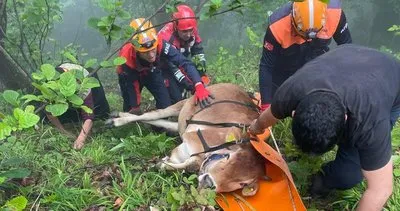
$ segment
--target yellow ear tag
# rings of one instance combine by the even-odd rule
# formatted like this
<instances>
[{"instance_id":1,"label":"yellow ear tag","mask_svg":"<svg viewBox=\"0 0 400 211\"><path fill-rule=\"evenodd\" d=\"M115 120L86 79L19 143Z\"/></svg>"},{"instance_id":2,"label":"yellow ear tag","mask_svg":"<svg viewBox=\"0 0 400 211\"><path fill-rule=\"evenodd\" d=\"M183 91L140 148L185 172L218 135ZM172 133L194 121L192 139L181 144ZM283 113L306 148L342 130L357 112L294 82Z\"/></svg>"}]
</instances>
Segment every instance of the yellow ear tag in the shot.
<instances>
[{"instance_id":1,"label":"yellow ear tag","mask_svg":"<svg viewBox=\"0 0 400 211\"><path fill-rule=\"evenodd\" d=\"M229 133L226 137L226 142L231 142L236 141L236 138L233 132Z\"/></svg>"}]
</instances>

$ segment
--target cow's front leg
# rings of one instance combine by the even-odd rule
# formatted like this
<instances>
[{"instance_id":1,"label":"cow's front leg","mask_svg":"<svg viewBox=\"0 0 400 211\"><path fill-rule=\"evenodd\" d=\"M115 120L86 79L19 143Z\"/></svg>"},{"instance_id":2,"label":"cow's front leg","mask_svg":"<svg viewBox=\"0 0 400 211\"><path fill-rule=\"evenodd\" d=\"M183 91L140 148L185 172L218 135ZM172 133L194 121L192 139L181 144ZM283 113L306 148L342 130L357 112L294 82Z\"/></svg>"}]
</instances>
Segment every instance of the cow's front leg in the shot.
<instances>
[{"instance_id":1,"label":"cow's front leg","mask_svg":"<svg viewBox=\"0 0 400 211\"><path fill-rule=\"evenodd\" d=\"M200 170L199 169L203 159L199 156L195 156L191 157L190 154L189 150L186 143L184 142L174 149L172 150L171 155L170 157L165 157L162 162L160 168L164 170L182 170L184 169L191 172Z\"/></svg>"},{"instance_id":2,"label":"cow's front leg","mask_svg":"<svg viewBox=\"0 0 400 211\"><path fill-rule=\"evenodd\" d=\"M190 172L195 172L199 171L201 164L203 160L200 156L195 156L191 157L184 162L182 163L172 163L168 161L170 160L164 161L161 165L161 169L164 170L184 170Z\"/></svg>"}]
</instances>

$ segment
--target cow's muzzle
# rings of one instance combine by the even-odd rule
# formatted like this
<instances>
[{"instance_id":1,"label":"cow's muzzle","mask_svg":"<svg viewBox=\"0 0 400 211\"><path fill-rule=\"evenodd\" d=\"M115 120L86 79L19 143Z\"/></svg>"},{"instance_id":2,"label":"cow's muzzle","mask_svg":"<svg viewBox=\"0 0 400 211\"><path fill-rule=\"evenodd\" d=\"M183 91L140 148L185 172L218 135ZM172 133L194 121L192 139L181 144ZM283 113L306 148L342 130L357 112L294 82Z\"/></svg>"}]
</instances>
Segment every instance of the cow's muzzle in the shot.
<instances>
[{"instance_id":1,"label":"cow's muzzle","mask_svg":"<svg viewBox=\"0 0 400 211\"><path fill-rule=\"evenodd\" d=\"M199 185L199 187L200 189L209 188L215 189L216 187L215 182L211 175L207 173L205 174L203 174L198 177Z\"/></svg>"}]
</instances>

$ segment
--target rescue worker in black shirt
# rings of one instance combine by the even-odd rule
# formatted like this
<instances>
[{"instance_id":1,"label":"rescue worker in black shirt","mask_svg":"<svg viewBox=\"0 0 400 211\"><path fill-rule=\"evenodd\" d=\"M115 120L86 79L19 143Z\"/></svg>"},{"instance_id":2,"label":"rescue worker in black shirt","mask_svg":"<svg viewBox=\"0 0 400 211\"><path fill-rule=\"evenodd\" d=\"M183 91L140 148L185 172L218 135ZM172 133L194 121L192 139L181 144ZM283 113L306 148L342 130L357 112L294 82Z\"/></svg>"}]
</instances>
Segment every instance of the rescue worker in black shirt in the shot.
<instances>
[{"instance_id":1,"label":"rescue worker in black shirt","mask_svg":"<svg viewBox=\"0 0 400 211\"><path fill-rule=\"evenodd\" d=\"M263 51L259 69L259 83L262 105L261 107L263 111L270 105L273 95L278 87L295 72L307 62L328 51L328 46L333 38L338 45L351 43L352 41L345 15L341 8L341 0L330 0L328 5L320 0L305 0L301 2L290 2L274 12L269 18L269 25L265 34Z\"/></svg>"},{"instance_id":2,"label":"rescue worker in black shirt","mask_svg":"<svg viewBox=\"0 0 400 211\"><path fill-rule=\"evenodd\" d=\"M331 150L337 143L338 149L335 160L327 163L322 168L324 173L319 173L313 176L312 183L310 190L312 196L324 196L333 189L348 189L361 182L365 178L367 183L367 187L361 198L357 210L381 210L393 191L393 171L391 141L391 131L400 114L400 62L391 56L370 48L347 44L339 47L307 63L281 85L277 90L272 101L271 107L266 110L250 126L250 133L258 134L278 121L287 117L292 117L292 131L294 142L302 151L314 154L321 154Z\"/></svg>"}]
</instances>

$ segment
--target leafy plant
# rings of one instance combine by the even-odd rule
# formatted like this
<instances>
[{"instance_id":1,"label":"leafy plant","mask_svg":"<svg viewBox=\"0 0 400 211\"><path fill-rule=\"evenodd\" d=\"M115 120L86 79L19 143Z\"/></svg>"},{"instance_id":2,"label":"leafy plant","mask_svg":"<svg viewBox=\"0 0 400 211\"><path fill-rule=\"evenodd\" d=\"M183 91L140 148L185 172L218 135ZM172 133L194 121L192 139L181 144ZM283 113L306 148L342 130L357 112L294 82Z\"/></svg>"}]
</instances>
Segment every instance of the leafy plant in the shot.
<instances>
[{"instance_id":1,"label":"leafy plant","mask_svg":"<svg viewBox=\"0 0 400 211\"><path fill-rule=\"evenodd\" d=\"M123 8L124 0L116 0L118 1L110 0L98 0L97 3L99 7L106 11L107 15L99 18L93 17L88 20L88 25L97 30L105 37L107 45L110 46L112 41L119 40L123 38L129 38L133 34L133 30L131 27L122 25L119 24L119 20L129 20L131 17L129 12Z\"/></svg>"},{"instance_id":2,"label":"leafy plant","mask_svg":"<svg viewBox=\"0 0 400 211\"><path fill-rule=\"evenodd\" d=\"M171 207L172 210L184 209L185 210L195 210L198 209L199 211L201 206L215 206L216 204L215 199L216 195L215 191L208 189L203 189L197 190L194 185L197 180L197 175L191 175L188 177L183 177L182 182L180 183L184 184L179 186L180 187L170 189L167 196L167 202Z\"/></svg>"}]
</instances>

